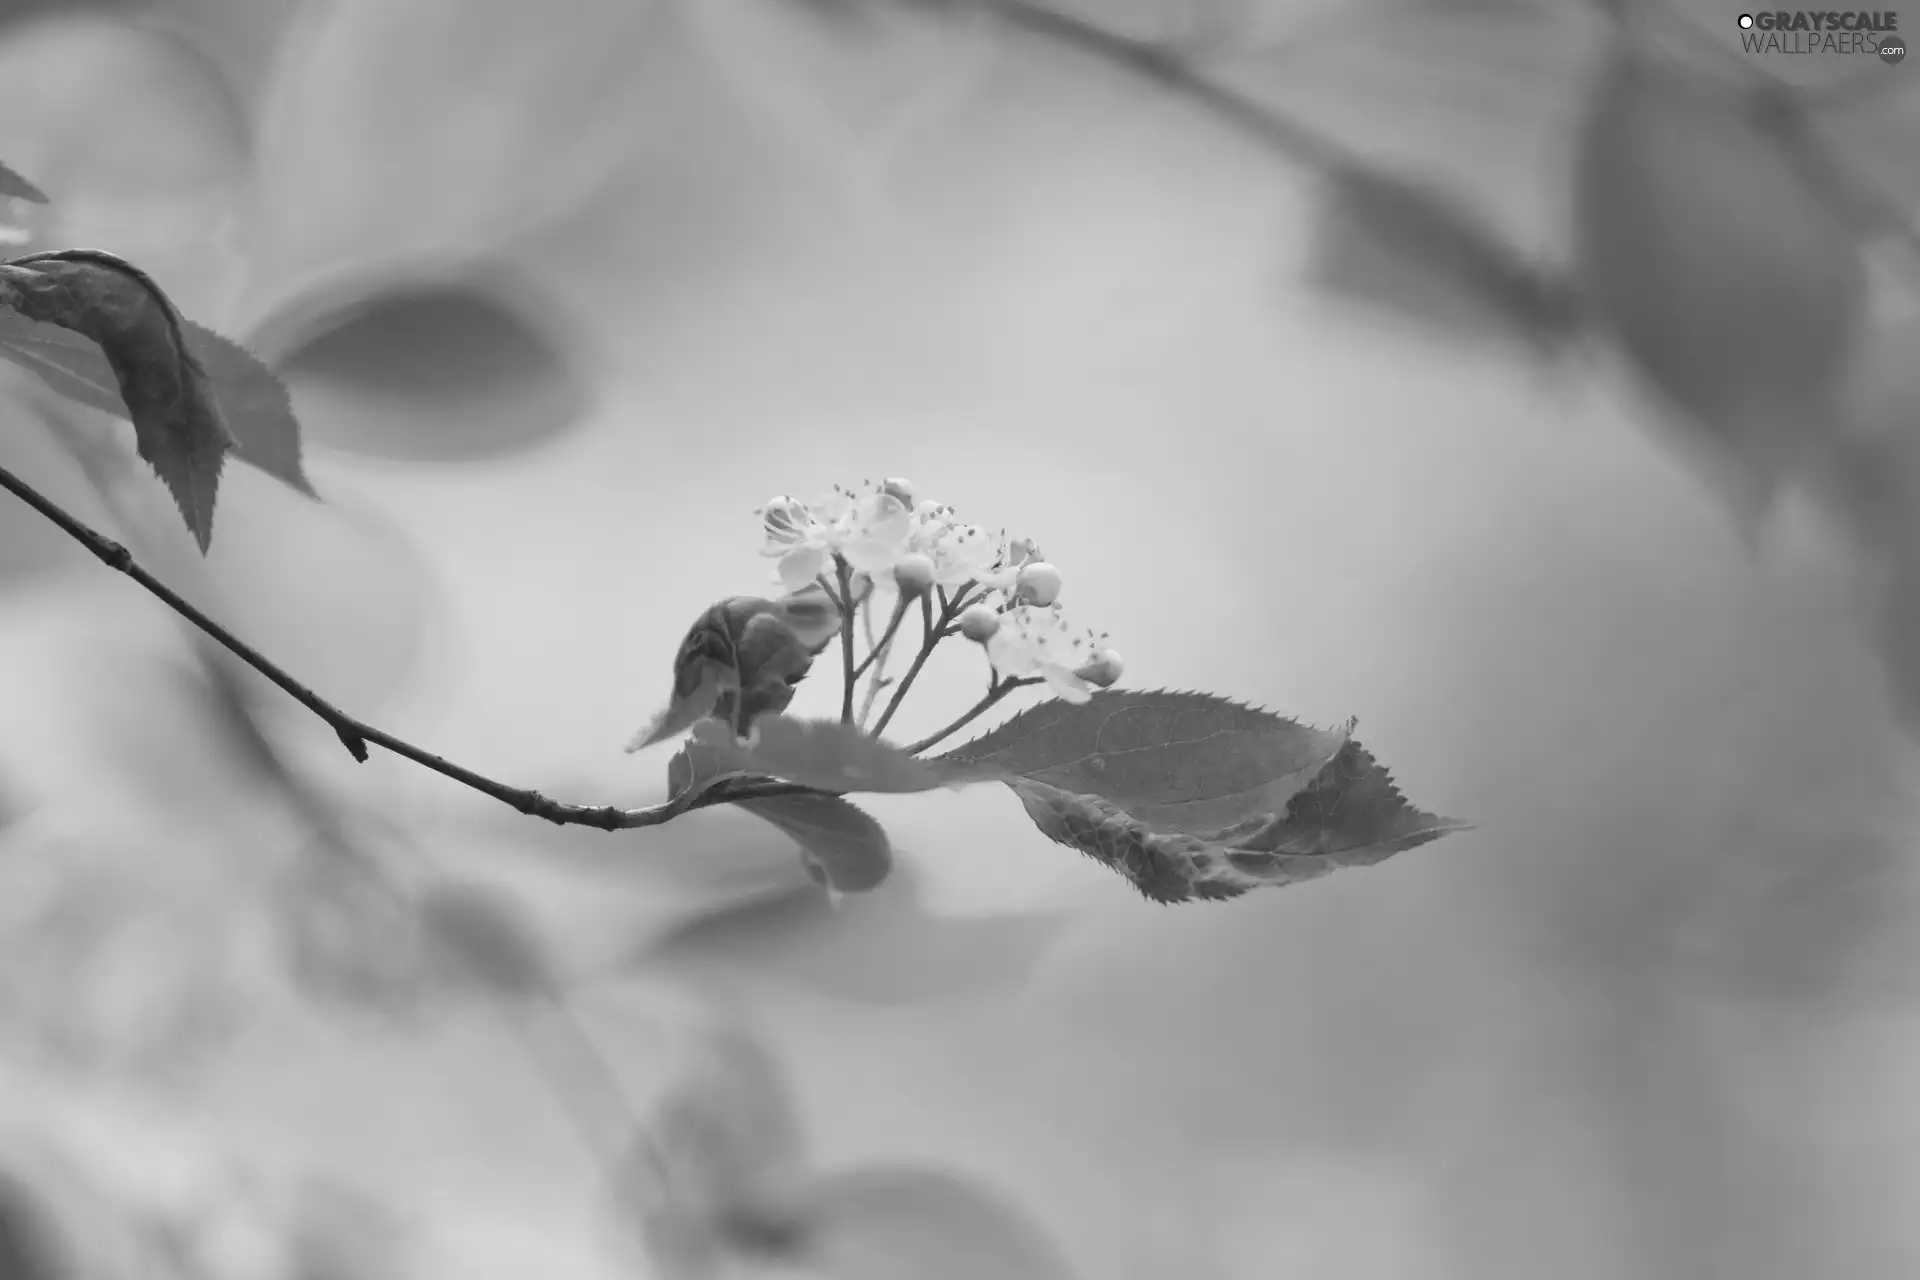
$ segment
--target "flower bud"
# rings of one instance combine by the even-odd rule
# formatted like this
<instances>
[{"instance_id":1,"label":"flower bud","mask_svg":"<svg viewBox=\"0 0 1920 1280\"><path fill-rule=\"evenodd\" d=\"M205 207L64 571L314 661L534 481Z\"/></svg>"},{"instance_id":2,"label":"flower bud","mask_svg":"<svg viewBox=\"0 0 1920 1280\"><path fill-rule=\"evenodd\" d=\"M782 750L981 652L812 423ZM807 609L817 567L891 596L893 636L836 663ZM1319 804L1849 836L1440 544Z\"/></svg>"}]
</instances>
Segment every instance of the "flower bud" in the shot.
<instances>
[{"instance_id":1,"label":"flower bud","mask_svg":"<svg viewBox=\"0 0 1920 1280\"><path fill-rule=\"evenodd\" d=\"M935 575L935 567L930 557L920 552L909 552L900 556L893 565L892 573L895 584L903 597L913 599L923 594L932 586Z\"/></svg>"},{"instance_id":2,"label":"flower bud","mask_svg":"<svg viewBox=\"0 0 1920 1280\"><path fill-rule=\"evenodd\" d=\"M908 510L913 510L915 505L913 500L911 483L907 479L895 477L886 479L881 486L881 492L892 497Z\"/></svg>"},{"instance_id":3,"label":"flower bud","mask_svg":"<svg viewBox=\"0 0 1920 1280\"><path fill-rule=\"evenodd\" d=\"M1119 654L1111 649L1100 649L1091 662L1077 670L1074 674L1097 688L1108 688L1118 681L1124 670L1124 664Z\"/></svg>"},{"instance_id":4,"label":"flower bud","mask_svg":"<svg viewBox=\"0 0 1920 1280\"><path fill-rule=\"evenodd\" d=\"M975 603L961 613L958 622L961 634L970 641L984 644L994 636L1000 628L1001 620L999 613L985 604Z\"/></svg>"},{"instance_id":5,"label":"flower bud","mask_svg":"<svg viewBox=\"0 0 1920 1280\"><path fill-rule=\"evenodd\" d=\"M1059 594L1062 584L1060 572L1049 563L1035 560L1024 564L1020 569L1016 579L1015 596L1020 602L1045 607L1053 604Z\"/></svg>"}]
</instances>

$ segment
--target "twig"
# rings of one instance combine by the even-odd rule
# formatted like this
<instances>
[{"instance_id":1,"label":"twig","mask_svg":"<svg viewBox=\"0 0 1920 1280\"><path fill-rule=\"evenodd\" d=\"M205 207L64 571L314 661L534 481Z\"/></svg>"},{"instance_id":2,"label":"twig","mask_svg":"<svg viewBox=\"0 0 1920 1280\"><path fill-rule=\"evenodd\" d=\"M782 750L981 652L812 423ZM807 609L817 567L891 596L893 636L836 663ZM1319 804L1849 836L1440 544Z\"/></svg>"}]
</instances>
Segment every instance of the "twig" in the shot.
<instances>
[{"instance_id":1,"label":"twig","mask_svg":"<svg viewBox=\"0 0 1920 1280\"><path fill-rule=\"evenodd\" d=\"M727 778L688 798L672 798L658 805L635 809L561 803L530 789L511 787L464 768L350 716L317 695L141 567L126 548L79 521L5 468L0 466L0 487L15 495L77 541L109 567L129 577L216 642L249 665L323 720L358 762L368 760L368 744L376 745L524 813L561 825L581 825L608 831L649 827L665 823L690 810L741 800L811 793L814 789L763 777Z\"/></svg>"},{"instance_id":2,"label":"twig","mask_svg":"<svg viewBox=\"0 0 1920 1280\"><path fill-rule=\"evenodd\" d=\"M1044 682L1041 677L1013 678L1009 677L990 684L988 692L970 709L944 728L904 748L907 754L916 755L945 739L974 720L1014 690Z\"/></svg>"}]
</instances>

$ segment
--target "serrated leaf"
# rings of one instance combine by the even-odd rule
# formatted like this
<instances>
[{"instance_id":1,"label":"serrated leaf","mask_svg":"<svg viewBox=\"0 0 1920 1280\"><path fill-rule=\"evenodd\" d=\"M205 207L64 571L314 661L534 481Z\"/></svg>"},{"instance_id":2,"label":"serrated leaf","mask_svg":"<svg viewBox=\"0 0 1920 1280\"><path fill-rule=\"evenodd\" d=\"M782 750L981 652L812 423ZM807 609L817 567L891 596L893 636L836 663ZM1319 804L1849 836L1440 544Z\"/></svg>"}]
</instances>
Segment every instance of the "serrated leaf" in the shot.
<instances>
[{"instance_id":1,"label":"serrated leaf","mask_svg":"<svg viewBox=\"0 0 1920 1280\"><path fill-rule=\"evenodd\" d=\"M1309 282L1321 290L1419 322L1428 329L1447 334L1515 338L1547 351L1563 345L1578 324L1570 286L1525 258L1461 203L1424 184L1358 168L1332 172L1309 263Z\"/></svg>"},{"instance_id":2,"label":"serrated leaf","mask_svg":"<svg viewBox=\"0 0 1920 1280\"><path fill-rule=\"evenodd\" d=\"M222 417L234 439L236 457L307 495L316 496L303 467L300 425L294 415L287 389L268 367L240 345L184 317L180 322L186 345L211 380ZM0 309L0 356L38 376L50 387L77 402L130 420L130 414L108 361L94 342L67 330Z\"/></svg>"},{"instance_id":3,"label":"serrated leaf","mask_svg":"<svg viewBox=\"0 0 1920 1280\"><path fill-rule=\"evenodd\" d=\"M1323 730L1209 694L1166 691L1104 690L1082 705L1052 699L1027 709L987 733L938 758L942 766L986 766L1070 792L1099 795L1153 828L1210 838L1270 821L1333 760L1348 740L1352 725Z\"/></svg>"},{"instance_id":4,"label":"serrated leaf","mask_svg":"<svg viewBox=\"0 0 1920 1280\"><path fill-rule=\"evenodd\" d=\"M48 203L48 197L27 179L3 163L0 163L0 198L15 198L42 204Z\"/></svg>"},{"instance_id":5,"label":"serrated leaf","mask_svg":"<svg viewBox=\"0 0 1920 1280\"><path fill-rule=\"evenodd\" d=\"M543 948L523 914L500 894L478 886L451 882L434 885L422 894L417 905L423 931L472 977L495 991L512 995L534 995L552 991L551 966Z\"/></svg>"},{"instance_id":6,"label":"serrated leaf","mask_svg":"<svg viewBox=\"0 0 1920 1280\"><path fill-rule=\"evenodd\" d=\"M825 887L844 893L869 892L883 883L893 868L893 851L885 830L872 816L839 796L803 794L733 802L741 808L782 830L798 844L809 869L817 872Z\"/></svg>"},{"instance_id":7,"label":"serrated leaf","mask_svg":"<svg viewBox=\"0 0 1920 1280\"><path fill-rule=\"evenodd\" d=\"M817 1176L800 1188L771 1224L746 1219L734 1225L734 1239L757 1246L756 1251L805 1264L820 1274L844 1280L1069 1280L1076 1274L1063 1253L1015 1202L971 1177L936 1169L877 1165Z\"/></svg>"},{"instance_id":8,"label":"serrated leaf","mask_svg":"<svg viewBox=\"0 0 1920 1280\"><path fill-rule=\"evenodd\" d=\"M1099 691L1086 703L1044 702L934 762L940 766L998 770L1045 836L1086 853L1126 877L1150 900L1165 902L1232 898L1255 888L1284 885L1321 876L1342 865L1367 865L1470 825L1421 811L1406 802L1385 771L1349 736L1352 725L1326 731L1208 694L1164 691Z\"/></svg>"},{"instance_id":9,"label":"serrated leaf","mask_svg":"<svg viewBox=\"0 0 1920 1280\"><path fill-rule=\"evenodd\" d=\"M97 342L110 367L135 429L137 451L167 485L203 553L210 543L216 490L224 456L235 444L223 419L206 371L186 344L178 312L157 285L141 271L111 256L87 250L63 250L0 262L0 304L28 318L70 330Z\"/></svg>"},{"instance_id":10,"label":"serrated leaf","mask_svg":"<svg viewBox=\"0 0 1920 1280\"><path fill-rule=\"evenodd\" d=\"M729 762L745 772L764 774L826 792L915 793L987 778L989 771L962 765L937 767L857 728L835 721L763 716L748 739L736 739L716 720L703 721L694 728L695 740L709 744Z\"/></svg>"},{"instance_id":11,"label":"serrated leaf","mask_svg":"<svg viewBox=\"0 0 1920 1280\"><path fill-rule=\"evenodd\" d=\"M1833 396L1866 304L1866 280L1858 234L1843 206L1844 196L1824 180L1792 118L1749 86L1731 90L1690 63L1669 62L1623 38L1604 69L1578 144L1575 192L1577 255L1584 289L1596 316L1634 371L1672 410L1683 441L1724 468L1737 513L1749 524L1764 513L1814 435L1835 418Z\"/></svg>"}]
</instances>

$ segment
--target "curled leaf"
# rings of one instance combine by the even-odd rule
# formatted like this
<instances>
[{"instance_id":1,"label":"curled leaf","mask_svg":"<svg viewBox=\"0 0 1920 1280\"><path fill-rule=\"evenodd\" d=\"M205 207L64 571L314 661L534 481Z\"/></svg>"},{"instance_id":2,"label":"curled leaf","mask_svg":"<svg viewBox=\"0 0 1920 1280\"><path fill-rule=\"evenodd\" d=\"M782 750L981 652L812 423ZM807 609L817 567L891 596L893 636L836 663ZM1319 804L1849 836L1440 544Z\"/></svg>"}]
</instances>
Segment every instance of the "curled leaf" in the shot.
<instances>
[{"instance_id":1,"label":"curled leaf","mask_svg":"<svg viewBox=\"0 0 1920 1280\"><path fill-rule=\"evenodd\" d=\"M1351 725L1326 731L1207 694L1163 691L1101 691L1085 704L1043 702L933 763L945 767L998 770L1044 835L1093 857L1124 876L1152 901L1232 898L1257 887L1283 885L1317 877L1341 866L1367 865L1470 825L1410 806L1375 759L1350 737Z\"/></svg>"},{"instance_id":2,"label":"curled leaf","mask_svg":"<svg viewBox=\"0 0 1920 1280\"><path fill-rule=\"evenodd\" d=\"M188 527L204 552L210 542L216 488L224 456L234 443L220 411L206 371L186 343L180 316L160 288L142 272L112 256L89 250L64 250L0 262L0 304L29 319L71 330L97 343L106 358L135 429L137 450L169 487Z\"/></svg>"},{"instance_id":3,"label":"curled leaf","mask_svg":"<svg viewBox=\"0 0 1920 1280\"><path fill-rule=\"evenodd\" d=\"M1802 136L1771 102L1750 89L1730 90L1689 63L1670 64L1625 38L1603 70L1578 151L1576 179L1577 241L1582 284L1596 315L1629 363L1728 468L1743 516L1761 514L1815 432L1835 417L1831 400L1865 306L1865 276L1858 234L1804 152Z\"/></svg>"},{"instance_id":4,"label":"curled leaf","mask_svg":"<svg viewBox=\"0 0 1920 1280\"><path fill-rule=\"evenodd\" d=\"M3 163L0 163L0 198L15 198L42 204L48 203L48 197L27 179Z\"/></svg>"},{"instance_id":5,"label":"curled leaf","mask_svg":"<svg viewBox=\"0 0 1920 1280\"><path fill-rule=\"evenodd\" d=\"M773 600L736 596L710 607L690 628L676 656L671 701L625 748L630 754L687 731L699 720L715 714L743 733L763 714L785 710L819 650L838 628L838 615L823 593L811 590Z\"/></svg>"}]
</instances>

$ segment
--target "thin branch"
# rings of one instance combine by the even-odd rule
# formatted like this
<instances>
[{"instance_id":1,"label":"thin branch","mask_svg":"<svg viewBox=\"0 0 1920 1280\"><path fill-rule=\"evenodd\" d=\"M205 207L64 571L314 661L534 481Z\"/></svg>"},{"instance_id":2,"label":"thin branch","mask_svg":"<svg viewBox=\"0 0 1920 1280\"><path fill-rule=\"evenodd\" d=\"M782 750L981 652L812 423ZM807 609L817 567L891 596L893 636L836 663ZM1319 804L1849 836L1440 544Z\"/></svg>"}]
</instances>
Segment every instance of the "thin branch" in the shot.
<instances>
[{"instance_id":1,"label":"thin branch","mask_svg":"<svg viewBox=\"0 0 1920 1280\"><path fill-rule=\"evenodd\" d=\"M916 755L945 739L974 720L1016 689L1042 683L1042 677L1030 677L1017 679L1009 677L991 684L986 694L970 709L944 728L904 748L907 754Z\"/></svg>"},{"instance_id":2,"label":"thin branch","mask_svg":"<svg viewBox=\"0 0 1920 1280\"><path fill-rule=\"evenodd\" d=\"M508 786L453 763L353 717L323 699L141 567L126 548L78 520L5 468L0 466L0 487L15 495L86 548L104 564L129 577L201 631L271 681L325 722L359 763L368 760L368 744L376 745L524 813L561 825L581 825L609 831L657 826L695 809L736 801L811 793L814 789L763 777L727 778L692 796L672 798L658 805L635 809L561 803L532 790Z\"/></svg>"},{"instance_id":3,"label":"thin branch","mask_svg":"<svg viewBox=\"0 0 1920 1280\"><path fill-rule=\"evenodd\" d=\"M885 629L877 640L873 639L869 627L869 641L870 651L854 670L853 675L856 679L864 674L878 661L884 661L881 656L891 644L911 603L910 598L903 593L898 598L892 615Z\"/></svg>"}]
</instances>

